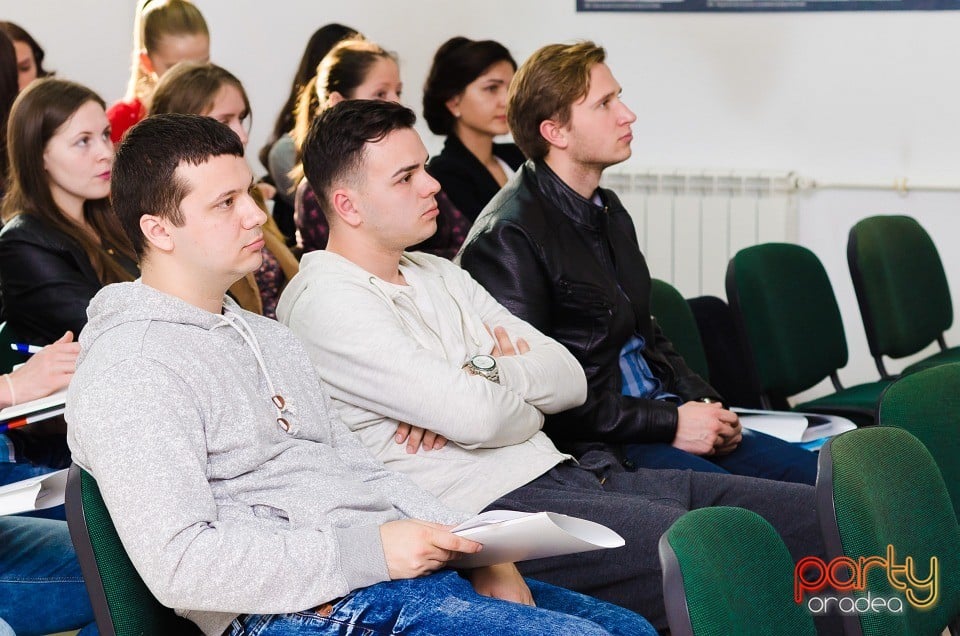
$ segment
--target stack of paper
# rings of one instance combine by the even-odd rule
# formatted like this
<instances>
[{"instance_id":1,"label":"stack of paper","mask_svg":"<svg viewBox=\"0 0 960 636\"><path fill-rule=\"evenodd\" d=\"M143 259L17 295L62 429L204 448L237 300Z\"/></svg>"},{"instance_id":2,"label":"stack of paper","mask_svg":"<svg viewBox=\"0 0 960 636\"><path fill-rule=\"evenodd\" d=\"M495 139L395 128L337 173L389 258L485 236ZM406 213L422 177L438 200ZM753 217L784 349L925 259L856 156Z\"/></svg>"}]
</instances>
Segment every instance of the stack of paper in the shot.
<instances>
[{"instance_id":1,"label":"stack of paper","mask_svg":"<svg viewBox=\"0 0 960 636\"><path fill-rule=\"evenodd\" d=\"M483 551L469 555L451 563L454 568L472 568L504 563L521 561L595 550L620 547L626 544L624 539L614 531L598 523L552 512L526 513L503 510L495 510L482 513L451 530L458 535L483 544Z\"/></svg>"},{"instance_id":2,"label":"stack of paper","mask_svg":"<svg viewBox=\"0 0 960 636\"><path fill-rule=\"evenodd\" d=\"M0 487L0 515L6 515L35 510L50 508L63 504L67 479L68 469L58 471L16 482Z\"/></svg>"},{"instance_id":3,"label":"stack of paper","mask_svg":"<svg viewBox=\"0 0 960 636\"><path fill-rule=\"evenodd\" d=\"M736 407L731 409L738 414L741 424L744 428L767 434L801 446L810 450L819 449L827 440L836 435L856 428L855 424L849 420L839 416L807 413L745 409Z\"/></svg>"}]
</instances>

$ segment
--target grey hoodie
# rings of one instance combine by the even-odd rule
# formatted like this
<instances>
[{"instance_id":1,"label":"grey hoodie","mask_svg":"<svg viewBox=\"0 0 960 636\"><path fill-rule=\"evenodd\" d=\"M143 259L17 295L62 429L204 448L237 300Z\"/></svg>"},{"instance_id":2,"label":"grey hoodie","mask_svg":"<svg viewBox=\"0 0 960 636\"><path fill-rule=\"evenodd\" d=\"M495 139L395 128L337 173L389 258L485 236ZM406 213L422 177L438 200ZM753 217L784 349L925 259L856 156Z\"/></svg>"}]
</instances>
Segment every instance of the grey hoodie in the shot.
<instances>
[{"instance_id":1,"label":"grey hoodie","mask_svg":"<svg viewBox=\"0 0 960 636\"><path fill-rule=\"evenodd\" d=\"M372 457L341 422L298 340L283 325L242 310L226 298L223 315L213 314L137 282L111 285L99 292L88 307L89 321L80 338L82 352L67 400L68 441L75 461L95 476L124 546L150 590L162 602L197 623L208 634L221 634L237 614L272 614L307 610L358 588L389 579L378 527L388 521L409 517L444 523L461 522L466 515L451 511L404 476L388 471Z\"/></svg>"}]
</instances>

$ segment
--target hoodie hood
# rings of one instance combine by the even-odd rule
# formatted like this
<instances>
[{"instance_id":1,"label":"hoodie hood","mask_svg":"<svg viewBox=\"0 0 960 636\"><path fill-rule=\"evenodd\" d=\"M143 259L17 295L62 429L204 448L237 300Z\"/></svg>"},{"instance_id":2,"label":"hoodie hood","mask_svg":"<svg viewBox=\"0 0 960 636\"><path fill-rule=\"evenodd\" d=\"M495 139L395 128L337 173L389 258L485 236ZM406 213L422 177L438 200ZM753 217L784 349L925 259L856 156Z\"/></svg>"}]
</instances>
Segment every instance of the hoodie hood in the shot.
<instances>
[{"instance_id":1,"label":"hoodie hood","mask_svg":"<svg viewBox=\"0 0 960 636\"><path fill-rule=\"evenodd\" d=\"M241 308L229 296L223 296L223 314L214 314L189 303L179 298L155 289L139 281L108 285L95 296L88 308L88 323L81 335L81 354L78 359L78 364L82 363L86 353L100 337L115 328L139 322L162 323L190 326L209 332L224 327L235 330L254 355L269 391L263 395L275 406L279 420L288 426L286 401L278 391L266 363L258 340L249 324L243 317Z\"/></svg>"},{"instance_id":2,"label":"hoodie hood","mask_svg":"<svg viewBox=\"0 0 960 636\"><path fill-rule=\"evenodd\" d=\"M204 330L210 330L228 324L221 315L214 314L144 284L139 281L108 284L92 299L87 310L88 322L80 336L82 347L81 359L95 341L108 331L118 326L141 321L155 321L194 326ZM224 296L224 311L234 313L239 312L239 307L230 297Z\"/></svg>"}]
</instances>

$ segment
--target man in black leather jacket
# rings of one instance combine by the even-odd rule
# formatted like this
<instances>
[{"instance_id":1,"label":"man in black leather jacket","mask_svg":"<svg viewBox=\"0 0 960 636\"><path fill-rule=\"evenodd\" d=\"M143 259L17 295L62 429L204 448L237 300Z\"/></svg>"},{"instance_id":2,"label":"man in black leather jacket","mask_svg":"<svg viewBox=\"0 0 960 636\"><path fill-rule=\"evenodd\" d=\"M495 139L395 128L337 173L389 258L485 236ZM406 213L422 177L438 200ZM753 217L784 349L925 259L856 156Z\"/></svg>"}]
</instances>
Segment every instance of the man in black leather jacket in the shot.
<instances>
[{"instance_id":1,"label":"man in black leather jacket","mask_svg":"<svg viewBox=\"0 0 960 636\"><path fill-rule=\"evenodd\" d=\"M604 50L591 43L545 46L520 68L511 86L507 116L516 142L530 159L483 210L461 251L460 263L510 311L567 346L585 368L589 386L585 405L547 418L545 430L557 444L576 455L598 445L620 452L629 464L651 468L690 468L701 471L726 472L814 484L816 475L816 455L770 436L742 431L736 414L722 407L720 395L686 365L650 315L650 274L640 249L632 220L613 191L598 187L603 170L630 157L631 125L637 118L620 99L620 88L604 61ZM587 77L569 74L571 61L578 59Z\"/></svg>"}]
</instances>

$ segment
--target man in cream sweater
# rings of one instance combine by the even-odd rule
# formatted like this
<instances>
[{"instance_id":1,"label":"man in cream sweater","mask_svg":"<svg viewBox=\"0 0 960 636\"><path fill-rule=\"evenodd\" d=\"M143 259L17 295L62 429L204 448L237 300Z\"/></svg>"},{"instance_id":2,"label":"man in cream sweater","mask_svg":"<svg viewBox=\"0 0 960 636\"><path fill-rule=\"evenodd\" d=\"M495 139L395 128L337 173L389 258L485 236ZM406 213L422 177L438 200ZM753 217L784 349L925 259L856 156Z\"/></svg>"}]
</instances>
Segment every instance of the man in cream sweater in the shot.
<instances>
[{"instance_id":1,"label":"man in cream sweater","mask_svg":"<svg viewBox=\"0 0 960 636\"><path fill-rule=\"evenodd\" d=\"M558 451L541 430L544 415L578 406L585 398L585 374L565 348L510 314L462 269L438 257L403 252L436 231L438 183L424 171L428 153L414 128L415 114L399 104L362 100L344 102L324 112L313 123L304 147L305 174L323 201L331 232L327 250L305 255L298 275L288 284L278 307L278 317L301 337L343 420L388 468L404 472L452 507L473 513L489 508L551 511L588 518L611 527L626 538L626 547L522 563L520 571L639 611L659 628L666 626L657 543L661 533L688 509L714 505L742 506L760 513L777 528L796 558L823 552L815 522L813 490L810 486L731 476L674 471L623 471L617 458L601 450L585 454L578 463Z\"/></svg>"}]
</instances>

